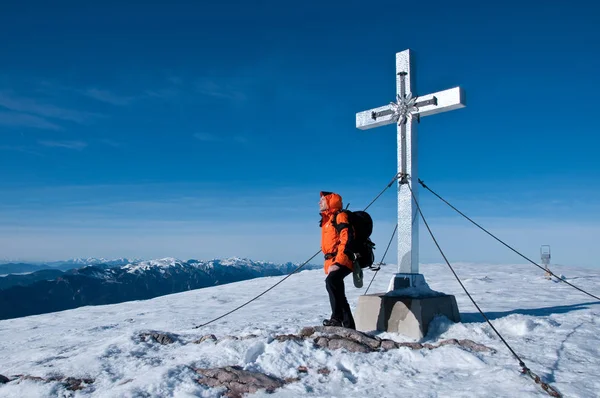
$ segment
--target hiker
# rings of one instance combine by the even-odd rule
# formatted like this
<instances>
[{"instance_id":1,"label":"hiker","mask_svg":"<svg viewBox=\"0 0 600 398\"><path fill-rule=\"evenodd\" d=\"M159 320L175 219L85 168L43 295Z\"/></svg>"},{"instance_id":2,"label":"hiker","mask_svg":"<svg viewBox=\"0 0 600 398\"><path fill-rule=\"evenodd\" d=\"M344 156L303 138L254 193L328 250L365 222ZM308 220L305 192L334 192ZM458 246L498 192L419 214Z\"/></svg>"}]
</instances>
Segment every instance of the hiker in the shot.
<instances>
[{"instance_id":1,"label":"hiker","mask_svg":"<svg viewBox=\"0 0 600 398\"><path fill-rule=\"evenodd\" d=\"M344 278L353 273L354 254L346 249L347 245L354 239L354 230L350 226L347 213L338 211L343 210L342 199L340 195L332 192L320 192L320 199L319 204L321 219L320 223L321 231L321 248L325 256L324 269L326 276L325 282L329 296L332 312L330 319L322 321L324 326L341 326L355 330L355 323L345 293ZM336 229L333 224L337 225Z\"/></svg>"}]
</instances>

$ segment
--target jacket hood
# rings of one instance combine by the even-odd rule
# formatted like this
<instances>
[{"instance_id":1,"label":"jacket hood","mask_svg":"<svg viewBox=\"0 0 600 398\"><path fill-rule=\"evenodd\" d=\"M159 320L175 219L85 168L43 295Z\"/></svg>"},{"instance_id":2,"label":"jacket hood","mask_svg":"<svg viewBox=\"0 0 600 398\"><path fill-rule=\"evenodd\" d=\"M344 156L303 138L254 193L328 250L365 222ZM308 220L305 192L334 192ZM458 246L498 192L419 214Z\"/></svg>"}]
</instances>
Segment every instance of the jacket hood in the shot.
<instances>
[{"instance_id":1,"label":"jacket hood","mask_svg":"<svg viewBox=\"0 0 600 398\"><path fill-rule=\"evenodd\" d=\"M329 211L333 211L341 210L343 207L342 197L339 194L331 192L321 191L320 196L325 198L328 208Z\"/></svg>"}]
</instances>

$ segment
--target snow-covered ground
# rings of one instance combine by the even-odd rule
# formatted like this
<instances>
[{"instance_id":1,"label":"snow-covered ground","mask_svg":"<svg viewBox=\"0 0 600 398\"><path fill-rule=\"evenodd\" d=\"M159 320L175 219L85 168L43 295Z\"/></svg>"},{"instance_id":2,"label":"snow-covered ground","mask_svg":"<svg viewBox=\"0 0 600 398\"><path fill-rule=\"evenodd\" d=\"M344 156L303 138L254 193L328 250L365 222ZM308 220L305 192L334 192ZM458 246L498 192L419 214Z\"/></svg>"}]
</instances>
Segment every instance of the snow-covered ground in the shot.
<instances>
[{"instance_id":1,"label":"snow-covered ground","mask_svg":"<svg viewBox=\"0 0 600 398\"><path fill-rule=\"evenodd\" d=\"M275 391L270 397L525 397L549 396L530 379L520 375L518 363L480 316L445 265L431 264L420 267L432 289L457 296L462 323L454 324L442 319L436 321L422 342L437 342L448 338L469 339L495 349L496 353L478 353L451 345L431 350L413 350L406 348L365 354L316 348L309 342L277 342L271 338L278 334L296 333L304 326L319 325L330 313L322 270L305 271L292 276L276 288L248 306L215 323L199 329L192 328L223 314L267 289L283 277L268 277L160 297L150 300L76 309L57 313L0 321L0 374L7 376L22 374L45 377L56 375L95 379L93 384L81 391L66 391L61 383L29 380L0 385L0 397L90 396L95 397L219 397L223 390L201 386L194 381L197 376L188 366L204 368L237 365L281 377L301 377L299 381ZM455 264L455 269L475 299L510 345L531 369L567 397L600 397L600 303L565 284L544 279L543 271L532 265ZM600 292L600 270L553 266L553 272L567 276L568 281L598 296ZM169 345L142 341L138 336L147 330L179 334L179 341ZM389 265L379 272L369 293L385 291L396 266ZM346 288L353 310L364 289L356 289L347 277ZM191 343L206 334L216 334L218 342ZM383 333L379 336L398 341L413 341L400 335ZM241 340L221 339L227 335L246 336L251 334L259 336ZM327 376L315 372L323 366L333 371ZM299 375L298 366L308 366L309 374ZM366 271L365 288L374 273Z\"/></svg>"}]
</instances>

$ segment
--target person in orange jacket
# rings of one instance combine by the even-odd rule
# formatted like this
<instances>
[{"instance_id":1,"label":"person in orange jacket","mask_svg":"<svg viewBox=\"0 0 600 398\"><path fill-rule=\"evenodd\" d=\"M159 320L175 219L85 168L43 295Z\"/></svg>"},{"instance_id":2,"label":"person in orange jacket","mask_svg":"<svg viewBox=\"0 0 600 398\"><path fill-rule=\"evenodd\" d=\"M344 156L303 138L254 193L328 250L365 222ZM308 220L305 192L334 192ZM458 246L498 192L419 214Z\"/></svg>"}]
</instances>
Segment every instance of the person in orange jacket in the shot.
<instances>
[{"instance_id":1,"label":"person in orange jacket","mask_svg":"<svg viewBox=\"0 0 600 398\"><path fill-rule=\"evenodd\" d=\"M320 223L321 231L321 248L324 254L324 271L327 276L325 280L326 286L329 296L332 312L330 319L322 321L324 326L340 326L355 329L355 323L345 293L344 278L353 273L353 266L354 254L346 249L354 237L354 232L349 223L348 215L343 212L342 197L338 194L330 192L320 192L320 199L319 204L321 219Z\"/></svg>"}]
</instances>

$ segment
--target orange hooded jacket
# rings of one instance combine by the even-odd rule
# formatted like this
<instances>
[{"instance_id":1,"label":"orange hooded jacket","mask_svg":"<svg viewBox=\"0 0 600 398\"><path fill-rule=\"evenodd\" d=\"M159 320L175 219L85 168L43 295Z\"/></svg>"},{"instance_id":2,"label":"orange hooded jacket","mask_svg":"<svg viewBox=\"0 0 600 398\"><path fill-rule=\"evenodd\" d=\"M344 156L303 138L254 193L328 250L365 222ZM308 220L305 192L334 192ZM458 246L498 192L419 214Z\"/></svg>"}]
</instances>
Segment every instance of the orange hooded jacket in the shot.
<instances>
[{"instance_id":1,"label":"orange hooded jacket","mask_svg":"<svg viewBox=\"0 0 600 398\"><path fill-rule=\"evenodd\" d=\"M353 262L348 256L346 252L346 247L353 238L354 234L353 228L349 224L348 215L343 212L336 213L343 209L342 199L339 194L328 192L320 192L320 196L325 198L327 209L321 212L321 248L325 256L324 269L325 273L328 274L329 268L332 264L336 264L348 267L351 271L353 268ZM332 224L334 214L336 217L337 230Z\"/></svg>"}]
</instances>

